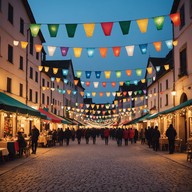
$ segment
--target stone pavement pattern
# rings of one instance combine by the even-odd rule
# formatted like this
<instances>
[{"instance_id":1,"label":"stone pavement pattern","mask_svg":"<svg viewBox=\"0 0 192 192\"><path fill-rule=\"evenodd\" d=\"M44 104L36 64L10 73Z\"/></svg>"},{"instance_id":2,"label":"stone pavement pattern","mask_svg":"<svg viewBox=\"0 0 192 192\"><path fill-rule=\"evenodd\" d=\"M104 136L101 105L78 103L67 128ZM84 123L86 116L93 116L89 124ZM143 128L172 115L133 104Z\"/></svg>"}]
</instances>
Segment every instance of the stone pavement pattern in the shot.
<instances>
[{"instance_id":1,"label":"stone pavement pattern","mask_svg":"<svg viewBox=\"0 0 192 192\"><path fill-rule=\"evenodd\" d=\"M67 146L59 146L52 148L45 153L38 155L38 149L37 152L37 157L32 159L17 167L1 175L0 176L0 192L9 192L13 191L30 192L38 191L41 192L61 192L108 192L142 192L157 191L164 192L169 191L188 192L192 192L192 169L181 164L179 164L163 156L158 153L148 149L146 145L134 144L126 146L117 147L116 142L110 140L108 146L104 145L104 141L98 139L96 145L91 144L86 145L84 139L79 146L76 141Z\"/></svg>"}]
</instances>

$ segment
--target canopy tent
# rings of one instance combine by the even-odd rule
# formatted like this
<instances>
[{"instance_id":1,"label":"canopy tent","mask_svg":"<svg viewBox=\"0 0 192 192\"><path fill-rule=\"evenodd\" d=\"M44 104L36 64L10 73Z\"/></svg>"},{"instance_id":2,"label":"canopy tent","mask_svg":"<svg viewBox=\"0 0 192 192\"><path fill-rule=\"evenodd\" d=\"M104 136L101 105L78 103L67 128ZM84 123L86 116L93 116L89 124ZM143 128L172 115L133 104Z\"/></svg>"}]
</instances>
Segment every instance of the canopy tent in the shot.
<instances>
[{"instance_id":1,"label":"canopy tent","mask_svg":"<svg viewBox=\"0 0 192 192\"><path fill-rule=\"evenodd\" d=\"M49 112L47 111L49 110L47 110L44 108L45 109L39 108L39 112L40 112L48 117L51 121L55 123L60 123L67 124L69 123L63 120L65 119L62 119L54 114Z\"/></svg>"},{"instance_id":2,"label":"canopy tent","mask_svg":"<svg viewBox=\"0 0 192 192\"><path fill-rule=\"evenodd\" d=\"M42 117L42 115L39 111L32 108L13 98L9 96L4 93L0 92L0 110L2 110L12 112L24 114L28 114L32 116Z\"/></svg>"}]
</instances>

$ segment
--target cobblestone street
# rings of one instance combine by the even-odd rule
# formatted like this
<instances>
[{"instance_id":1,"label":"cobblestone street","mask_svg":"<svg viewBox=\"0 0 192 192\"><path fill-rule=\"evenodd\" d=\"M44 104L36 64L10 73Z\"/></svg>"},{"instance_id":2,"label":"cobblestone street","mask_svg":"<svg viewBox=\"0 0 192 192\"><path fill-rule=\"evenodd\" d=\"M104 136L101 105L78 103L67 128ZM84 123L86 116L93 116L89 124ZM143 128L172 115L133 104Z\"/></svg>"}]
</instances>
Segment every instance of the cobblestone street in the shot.
<instances>
[{"instance_id":1,"label":"cobblestone street","mask_svg":"<svg viewBox=\"0 0 192 192\"><path fill-rule=\"evenodd\" d=\"M109 145L105 145L103 140L97 139L96 145L92 145L92 141L86 146L84 139L79 146L76 141L70 143L69 146L57 146L48 150L40 155L40 147L37 151L37 155L31 155L29 160L11 170L0 175L0 191L3 192L20 191L24 192L28 191L55 192L62 191L97 192L95 191L102 192L125 192L129 191L140 192L159 191L164 192L169 191L188 192L192 192L192 170L191 168L178 163L160 154L160 152L154 152L145 145L139 143L126 146L117 147L116 142L111 140L109 141ZM31 156L35 157L37 158L31 158Z\"/></svg>"}]
</instances>

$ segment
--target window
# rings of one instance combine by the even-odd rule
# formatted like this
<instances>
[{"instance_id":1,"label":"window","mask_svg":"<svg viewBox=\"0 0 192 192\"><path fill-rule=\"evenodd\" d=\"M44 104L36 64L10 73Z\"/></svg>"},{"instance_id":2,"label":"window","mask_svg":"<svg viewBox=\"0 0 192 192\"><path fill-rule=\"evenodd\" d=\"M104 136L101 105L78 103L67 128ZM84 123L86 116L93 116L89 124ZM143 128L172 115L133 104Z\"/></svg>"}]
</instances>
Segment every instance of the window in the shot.
<instances>
[{"instance_id":1,"label":"window","mask_svg":"<svg viewBox=\"0 0 192 192\"><path fill-rule=\"evenodd\" d=\"M180 28L181 29L184 27L185 23L185 10L184 3L180 9L180 17L181 21Z\"/></svg>"},{"instance_id":2,"label":"window","mask_svg":"<svg viewBox=\"0 0 192 192\"><path fill-rule=\"evenodd\" d=\"M168 89L168 78L166 81L166 89Z\"/></svg>"},{"instance_id":3,"label":"window","mask_svg":"<svg viewBox=\"0 0 192 192\"><path fill-rule=\"evenodd\" d=\"M192 18L192 0L190 0L189 11L190 9L190 18Z\"/></svg>"},{"instance_id":4,"label":"window","mask_svg":"<svg viewBox=\"0 0 192 192\"><path fill-rule=\"evenodd\" d=\"M34 68L30 67L30 78L33 79L33 69Z\"/></svg>"},{"instance_id":5,"label":"window","mask_svg":"<svg viewBox=\"0 0 192 192\"><path fill-rule=\"evenodd\" d=\"M20 33L23 34L24 34L24 21L21 17L20 19Z\"/></svg>"},{"instance_id":6,"label":"window","mask_svg":"<svg viewBox=\"0 0 192 192\"><path fill-rule=\"evenodd\" d=\"M47 87L49 87L49 82L47 82Z\"/></svg>"},{"instance_id":7,"label":"window","mask_svg":"<svg viewBox=\"0 0 192 192\"><path fill-rule=\"evenodd\" d=\"M186 54L187 52L185 47L180 53L180 70L179 77L181 77L185 75L187 75L187 55Z\"/></svg>"},{"instance_id":8,"label":"window","mask_svg":"<svg viewBox=\"0 0 192 192\"><path fill-rule=\"evenodd\" d=\"M33 38L30 32L30 50L29 51L32 56L33 54L33 49L34 43Z\"/></svg>"},{"instance_id":9,"label":"window","mask_svg":"<svg viewBox=\"0 0 192 192\"><path fill-rule=\"evenodd\" d=\"M23 84L20 84L19 89L19 96L23 97Z\"/></svg>"},{"instance_id":10,"label":"window","mask_svg":"<svg viewBox=\"0 0 192 192\"><path fill-rule=\"evenodd\" d=\"M45 94L43 92L42 97L42 104L45 104Z\"/></svg>"},{"instance_id":11,"label":"window","mask_svg":"<svg viewBox=\"0 0 192 192\"><path fill-rule=\"evenodd\" d=\"M47 96L47 105L49 105L49 96Z\"/></svg>"},{"instance_id":12,"label":"window","mask_svg":"<svg viewBox=\"0 0 192 192\"><path fill-rule=\"evenodd\" d=\"M0 11L2 11L2 1L0 0Z\"/></svg>"},{"instance_id":13,"label":"window","mask_svg":"<svg viewBox=\"0 0 192 192\"><path fill-rule=\"evenodd\" d=\"M166 97L165 106L168 106L168 94L166 94Z\"/></svg>"},{"instance_id":14,"label":"window","mask_svg":"<svg viewBox=\"0 0 192 192\"><path fill-rule=\"evenodd\" d=\"M29 101L32 101L32 89L29 89Z\"/></svg>"},{"instance_id":15,"label":"window","mask_svg":"<svg viewBox=\"0 0 192 192\"><path fill-rule=\"evenodd\" d=\"M7 78L7 92L10 93L11 93L12 81L12 79L11 78Z\"/></svg>"},{"instance_id":16,"label":"window","mask_svg":"<svg viewBox=\"0 0 192 192\"><path fill-rule=\"evenodd\" d=\"M160 92L162 92L162 83L160 83Z\"/></svg>"},{"instance_id":17,"label":"window","mask_svg":"<svg viewBox=\"0 0 192 192\"><path fill-rule=\"evenodd\" d=\"M36 70L35 75L35 82L38 82L38 72Z\"/></svg>"},{"instance_id":18,"label":"window","mask_svg":"<svg viewBox=\"0 0 192 192\"><path fill-rule=\"evenodd\" d=\"M151 109L153 107L152 100L151 102Z\"/></svg>"},{"instance_id":19,"label":"window","mask_svg":"<svg viewBox=\"0 0 192 192\"><path fill-rule=\"evenodd\" d=\"M10 4L8 4L8 20L12 25L13 23L13 6Z\"/></svg>"},{"instance_id":20,"label":"window","mask_svg":"<svg viewBox=\"0 0 192 192\"><path fill-rule=\"evenodd\" d=\"M36 59L39 60L39 52L36 52Z\"/></svg>"},{"instance_id":21,"label":"window","mask_svg":"<svg viewBox=\"0 0 192 192\"><path fill-rule=\"evenodd\" d=\"M42 81L42 85L44 88L45 84L45 79L43 77Z\"/></svg>"},{"instance_id":22,"label":"window","mask_svg":"<svg viewBox=\"0 0 192 192\"><path fill-rule=\"evenodd\" d=\"M38 103L38 92L36 90L35 95L35 103Z\"/></svg>"},{"instance_id":23,"label":"window","mask_svg":"<svg viewBox=\"0 0 192 192\"><path fill-rule=\"evenodd\" d=\"M1 55L1 35L0 37L0 57Z\"/></svg>"},{"instance_id":24,"label":"window","mask_svg":"<svg viewBox=\"0 0 192 192\"><path fill-rule=\"evenodd\" d=\"M23 70L23 58L24 57L20 56L19 69Z\"/></svg>"},{"instance_id":25,"label":"window","mask_svg":"<svg viewBox=\"0 0 192 192\"><path fill-rule=\"evenodd\" d=\"M8 45L8 61L11 63L13 63L13 47L10 45Z\"/></svg>"},{"instance_id":26,"label":"window","mask_svg":"<svg viewBox=\"0 0 192 192\"><path fill-rule=\"evenodd\" d=\"M160 108L162 108L162 98L160 96Z\"/></svg>"},{"instance_id":27,"label":"window","mask_svg":"<svg viewBox=\"0 0 192 192\"><path fill-rule=\"evenodd\" d=\"M154 93L156 93L156 88L154 88Z\"/></svg>"},{"instance_id":28,"label":"window","mask_svg":"<svg viewBox=\"0 0 192 192\"><path fill-rule=\"evenodd\" d=\"M156 99L154 99L154 107L156 107Z\"/></svg>"}]
</instances>

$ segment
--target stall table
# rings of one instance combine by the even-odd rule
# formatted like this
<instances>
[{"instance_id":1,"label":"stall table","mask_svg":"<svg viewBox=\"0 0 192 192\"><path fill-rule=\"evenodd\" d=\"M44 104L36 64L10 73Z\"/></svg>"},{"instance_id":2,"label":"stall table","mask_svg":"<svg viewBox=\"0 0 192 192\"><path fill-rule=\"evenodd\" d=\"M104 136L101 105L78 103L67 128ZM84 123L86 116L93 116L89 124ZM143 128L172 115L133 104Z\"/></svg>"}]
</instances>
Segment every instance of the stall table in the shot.
<instances>
[{"instance_id":1,"label":"stall table","mask_svg":"<svg viewBox=\"0 0 192 192\"><path fill-rule=\"evenodd\" d=\"M160 138L159 143L161 152L162 151L168 151L169 149L169 143L168 138ZM175 151L177 152L181 152L181 143L182 139L177 138L176 140L175 138Z\"/></svg>"}]
</instances>

